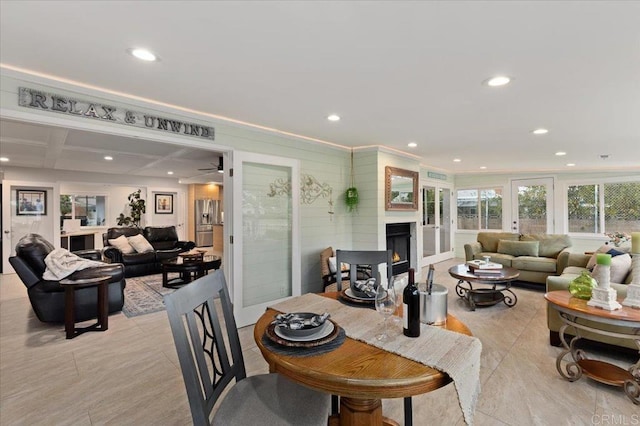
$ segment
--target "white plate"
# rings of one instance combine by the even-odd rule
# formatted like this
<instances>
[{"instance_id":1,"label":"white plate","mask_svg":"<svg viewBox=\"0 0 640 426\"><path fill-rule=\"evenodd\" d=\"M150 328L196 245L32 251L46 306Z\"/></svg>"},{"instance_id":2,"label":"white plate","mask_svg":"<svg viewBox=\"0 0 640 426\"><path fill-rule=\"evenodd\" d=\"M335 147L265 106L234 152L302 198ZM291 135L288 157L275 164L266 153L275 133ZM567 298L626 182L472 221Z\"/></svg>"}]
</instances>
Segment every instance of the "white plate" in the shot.
<instances>
[{"instance_id":1,"label":"white plate","mask_svg":"<svg viewBox=\"0 0 640 426\"><path fill-rule=\"evenodd\" d=\"M331 321L327 320L323 326L315 333L307 336L290 336L282 332L282 331L279 327L275 327L274 330L275 334L279 337L286 340L296 342L303 342L312 341L324 338L330 335L334 330L335 326Z\"/></svg>"},{"instance_id":2,"label":"white plate","mask_svg":"<svg viewBox=\"0 0 640 426\"><path fill-rule=\"evenodd\" d=\"M345 290L345 294L349 297L358 300L368 301L375 300L375 296L371 297L364 297L356 296L353 292L351 288L349 288Z\"/></svg>"}]
</instances>

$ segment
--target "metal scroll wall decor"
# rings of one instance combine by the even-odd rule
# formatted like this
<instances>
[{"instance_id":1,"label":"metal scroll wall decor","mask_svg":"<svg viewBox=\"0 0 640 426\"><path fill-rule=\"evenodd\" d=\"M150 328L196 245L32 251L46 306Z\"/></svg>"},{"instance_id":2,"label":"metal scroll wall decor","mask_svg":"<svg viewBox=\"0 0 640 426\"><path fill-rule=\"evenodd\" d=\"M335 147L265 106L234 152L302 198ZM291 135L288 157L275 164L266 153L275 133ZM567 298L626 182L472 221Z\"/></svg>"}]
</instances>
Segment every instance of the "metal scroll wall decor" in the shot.
<instances>
[{"instance_id":1,"label":"metal scroll wall decor","mask_svg":"<svg viewBox=\"0 0 640 426\"><path fill-rule=\"evenodd\" d=\"M300 190L300 198L302 204L312 204L320 197L325 198L329 197L329 210L328 212L330 216L334 214L332 194L332 187L327 183L320 183L314 176L306 174L301 175ZM291 184L289 180L284 178L279 178L270 184L270 190L267 195L270 197L281 195L289 195L291 192Z\"/></svg>"},{"instance_id":2,"label":"metal scroll wall decor","mask_svg":"<svg viewBox=\"0 0 640 426\"><path fill-rule=\"evenodd\" d=\"M291 183L288 179L282 178L278 178L273 182L269 184L270 190L267 195L270 197L281 195L289 195L291 192Z\"/></svg>"}]
</instances>

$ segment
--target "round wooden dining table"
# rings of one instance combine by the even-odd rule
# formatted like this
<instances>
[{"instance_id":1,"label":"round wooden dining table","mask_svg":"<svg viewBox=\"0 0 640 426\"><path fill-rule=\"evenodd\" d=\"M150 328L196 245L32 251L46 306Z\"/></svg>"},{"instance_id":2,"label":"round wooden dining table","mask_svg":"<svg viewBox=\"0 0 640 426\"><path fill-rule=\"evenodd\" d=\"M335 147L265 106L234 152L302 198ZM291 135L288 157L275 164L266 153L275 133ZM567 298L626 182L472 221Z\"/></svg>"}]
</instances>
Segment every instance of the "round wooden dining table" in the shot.
<instances>
[{"instance_id":1,"label":"round wooden dining table","mask_svg":"<svg viewBox=\"0 0 640 426\"><path fill-rule=\"evenodd\" d=\"M276 372L285 376L294 381L323 392L340 396L340 406L339 415L329 417L329 425L399 425L394 420L383 417L381 398L403 398L429 392L442 387L451 382L451 378L446 374L425 365L384 350L347 337L342 345L333 351L318 355L308 356L283 355L272 351L261 342L266 329L278 312L269 308L257 322L254 328L254 338L263 356L269 365L270 372ZM442 328L468 335L472 335L468 327L452 315L448 315L446 324ZM339 292L319 293L318 295L338 299Z\"/></svg>"}]
</instances>

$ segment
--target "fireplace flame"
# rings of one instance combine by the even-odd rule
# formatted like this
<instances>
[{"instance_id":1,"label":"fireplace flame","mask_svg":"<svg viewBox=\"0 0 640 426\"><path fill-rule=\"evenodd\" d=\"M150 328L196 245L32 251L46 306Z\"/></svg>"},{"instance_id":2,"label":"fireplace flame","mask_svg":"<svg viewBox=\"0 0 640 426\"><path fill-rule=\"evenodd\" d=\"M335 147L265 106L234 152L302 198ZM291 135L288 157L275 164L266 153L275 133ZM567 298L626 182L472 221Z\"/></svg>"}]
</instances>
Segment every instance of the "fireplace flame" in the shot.
<instances>
[{"instance_id":1,"label":"fireplace flame","mask_svg":"<svg viewBox=\"0 0 640 426\"><path fill-rule=\"evenodd\" d=\"M393 255L393 262L399 262L401 260L399 254L396 252L394 252Z\"/></svg>"}]
</instances>

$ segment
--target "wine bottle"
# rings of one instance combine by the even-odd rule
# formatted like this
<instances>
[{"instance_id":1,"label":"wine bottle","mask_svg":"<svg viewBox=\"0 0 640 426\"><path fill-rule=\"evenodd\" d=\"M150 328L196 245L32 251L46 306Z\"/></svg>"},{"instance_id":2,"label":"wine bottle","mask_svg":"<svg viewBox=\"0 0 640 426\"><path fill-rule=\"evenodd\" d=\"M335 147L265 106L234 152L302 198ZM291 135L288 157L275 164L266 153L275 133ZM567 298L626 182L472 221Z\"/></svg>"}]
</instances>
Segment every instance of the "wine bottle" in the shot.
<instances>
[{"instance_id":1,"label":"wine bottle","mask_svg":"<svg viewBox=\"0 0 640 426\"><path fill-rule=\"evenodd\" d=\"M413 268L410 268L408 272L408 283L403 292L403 334L409 337L419 337L420 333L420 294L415 282L415 272Z\"/></svg>"}]
</instances>

